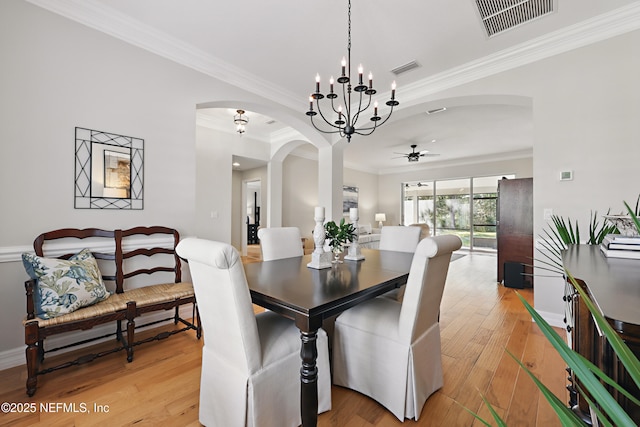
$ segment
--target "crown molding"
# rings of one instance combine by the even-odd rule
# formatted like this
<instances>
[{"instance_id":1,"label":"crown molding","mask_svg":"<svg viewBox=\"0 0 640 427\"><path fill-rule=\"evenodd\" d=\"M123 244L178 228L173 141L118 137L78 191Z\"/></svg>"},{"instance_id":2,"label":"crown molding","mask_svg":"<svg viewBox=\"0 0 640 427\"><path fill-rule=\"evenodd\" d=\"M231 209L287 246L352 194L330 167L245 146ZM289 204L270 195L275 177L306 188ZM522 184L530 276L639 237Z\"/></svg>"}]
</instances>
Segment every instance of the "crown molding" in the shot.
<instances>
[{"instance_id":1,"label":"crown molding","mask_svg":"<svg viewBox=\"0 0 640 427\"><path fill-rule=\"evenodd\" d=\"M246 71L211 55L195 47L117 11L94 0L27 0L28 2L138 47L242 89L269 99L279 99L281 103L295 109L300 109L301 100L294 94L281 87L277 87L259 76Z\"/></svg>"},{"instance_id":2,"label":"crown molding","mask_svg":"<svg viewBox=\"0 0 640 427\"><path fill-rule=\"evenodd\" d=\"M300 106L300 101L296 95L281 87L277 87L258 76L212 56L207 53L129 17L93 0L26 0L31 3L136 46L252 93L271 99L278 99L281 104L297 110ZM524 65L574 49L640 29L640 3L636 2L551 33L451 69L398 89L398 94L402 96L405 107L418 102L425 96L447 89Z\"/></svg>"},{"instance_id":3,"label":"crown molding","mask_svg":"<svg viewBox=\"0 0 640 427\"><path fill-rule=\"evenodd\" d=\"M512 47L450 69L414 83L405 85L398 89L398 97L402 97L404 105L419 102L423 97L470 82L506 71L544 59L636 30L640 29L640 3L634 3L536 38Z\"/></svg>"}]
</instances>

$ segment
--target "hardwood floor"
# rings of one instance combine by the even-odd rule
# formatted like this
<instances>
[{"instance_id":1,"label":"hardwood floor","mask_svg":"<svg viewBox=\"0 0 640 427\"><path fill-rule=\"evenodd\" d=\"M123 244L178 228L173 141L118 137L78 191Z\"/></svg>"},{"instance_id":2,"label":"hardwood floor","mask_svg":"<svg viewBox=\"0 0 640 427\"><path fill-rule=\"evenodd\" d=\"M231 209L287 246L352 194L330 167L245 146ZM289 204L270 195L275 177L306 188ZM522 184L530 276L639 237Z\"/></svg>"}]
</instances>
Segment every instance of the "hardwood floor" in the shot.
<instances>
[{"instance_id":1,"label":"hardwood floor","mask_svg":"<svg viewBox=\"0 0 640 427\"><path fill-rule=\"evenodd\" d=\"M406 420L403 424L375 401L350 390L333 386L332 410L319 416L319 427L398 426L462 426L481 425L463 407L476 411L487 420L491 418L481 399L482 393L510 426L552 426L561 425L531 380L505 352L505 347L520 358L561 400L566 401L564 363L531 320L512 290L496 283L496 256L474 253L452 262L443 299L441 320L444 387L429 398L418 421ZM134 362L127 363L124 353L107 356L89 364L67 369L39 377L39 389L31 399L25 393L26 368L22 366L0 372L0 401L13 403L31 412L0 414L0 426L119 426L132 425L199 426L198 417L201 345L193 333L189 332L137 347ZM521 294L531 301L531 290L520 290ZM260 258L250 251L247 263Z\"/></svg>"}]
</instances>

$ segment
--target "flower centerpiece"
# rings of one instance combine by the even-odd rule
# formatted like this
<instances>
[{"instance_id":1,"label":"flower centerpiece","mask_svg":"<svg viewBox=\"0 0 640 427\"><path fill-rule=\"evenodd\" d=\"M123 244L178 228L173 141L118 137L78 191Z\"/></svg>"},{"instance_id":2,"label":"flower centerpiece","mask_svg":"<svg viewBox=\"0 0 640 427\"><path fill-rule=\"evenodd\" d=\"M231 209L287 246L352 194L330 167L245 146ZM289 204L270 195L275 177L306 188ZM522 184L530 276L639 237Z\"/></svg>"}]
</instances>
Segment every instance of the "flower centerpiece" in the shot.
<instances>
[{"instance_id":1,"label":"flower centerpiece","mask_svg":"<svg viewBox=\"0 0 640 427\"><path fill-rule=\"evenodd\" d=\"M355 228L352 223L347 223L343 217L338 225L333 221L326 222L324 226L325 232L325 239L327 239L334 255L334 263L338 263L339 255L343 251L346 244L352 242L355 238Z\"/></svg>"}]
</instances>

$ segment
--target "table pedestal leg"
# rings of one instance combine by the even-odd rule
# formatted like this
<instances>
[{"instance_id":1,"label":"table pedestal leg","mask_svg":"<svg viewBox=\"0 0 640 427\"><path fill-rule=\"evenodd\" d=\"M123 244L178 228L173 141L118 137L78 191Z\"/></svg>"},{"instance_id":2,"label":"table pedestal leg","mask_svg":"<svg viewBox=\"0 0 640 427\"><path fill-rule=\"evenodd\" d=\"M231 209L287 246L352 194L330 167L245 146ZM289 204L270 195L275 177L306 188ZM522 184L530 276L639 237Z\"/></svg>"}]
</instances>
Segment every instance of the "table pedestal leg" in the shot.
<instances>
[{"instance_id":1,"label":"table pedestal leg","mask_svg":"<svg viewBox=\"0 0 640 427\"><path fill-rule=\"evenodd\" d=\"M317 337L317 330L306 332L301 331L301 342L302 340L301 352L302 366L300 371L301 389L301 415L303 427L315 427L317 424L318 398L317 378L318 370L316 365L317 355L317 347L316 343Z\"/></svg>"}]
</instances>

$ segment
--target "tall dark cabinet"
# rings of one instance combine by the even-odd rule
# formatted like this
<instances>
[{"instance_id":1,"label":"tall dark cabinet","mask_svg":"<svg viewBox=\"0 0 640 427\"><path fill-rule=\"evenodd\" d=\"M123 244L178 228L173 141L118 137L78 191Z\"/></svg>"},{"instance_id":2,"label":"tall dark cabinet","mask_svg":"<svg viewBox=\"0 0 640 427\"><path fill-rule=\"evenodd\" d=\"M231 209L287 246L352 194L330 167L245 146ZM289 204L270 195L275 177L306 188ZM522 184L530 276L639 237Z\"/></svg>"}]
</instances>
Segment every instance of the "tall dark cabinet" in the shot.
<instances>
[{"instance_id":1,"label":"tall dark cabinet","mask_svg":"<svg viewBox=\"0 0 640 427\"><path fill-rule=\"evenodd\" d=\"M533 286L533 280L532 272L533 256L533 178L521 178L517 179L502 179L498 181L498 210L497 233L497 280L508 285L507 281L513 278L515 273L516 280L522 280L524 286ZM507 280L505 280L505 264L507 269Z\"/></svg>"},{"instance_id":2,"label":"tall dark cabinet","mask_svg":"<svg viewBox=\"0 0 640 427\"><path fill-rule=\"evenodd\" d=\"M246 220L247 224L247 244L259 244L258 231L260 224L260 208L257 204L257 194L258 193L254 192L254 202L253 223L250 222L248 215Z\"/></svg>"}]
</instances>

